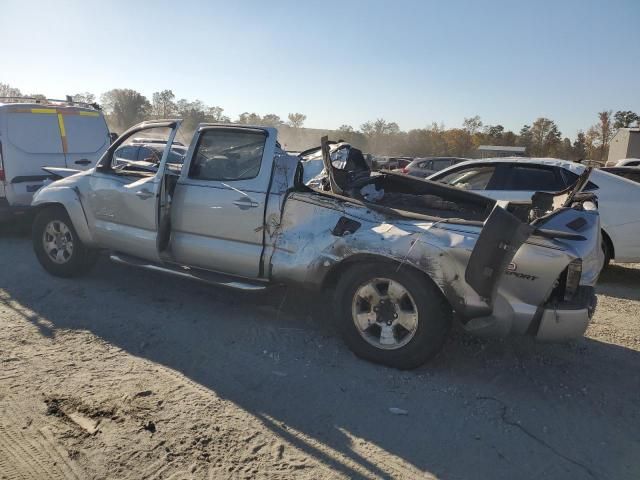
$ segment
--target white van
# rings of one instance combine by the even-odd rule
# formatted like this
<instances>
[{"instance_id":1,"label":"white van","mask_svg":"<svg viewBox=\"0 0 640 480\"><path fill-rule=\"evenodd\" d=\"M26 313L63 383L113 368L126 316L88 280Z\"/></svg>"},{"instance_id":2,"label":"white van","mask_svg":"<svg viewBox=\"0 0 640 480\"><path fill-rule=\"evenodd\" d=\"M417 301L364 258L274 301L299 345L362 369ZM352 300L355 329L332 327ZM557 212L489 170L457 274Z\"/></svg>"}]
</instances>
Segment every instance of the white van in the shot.
<instances>
[{"instance_id":1,"label":"white van","mask_svg":"<svg viewBox=\"0 0 640 480\"><path fill-rule=\"evenodd\" d=\"M33 195L51 175L41 169L45 166L61 167L82 170L92 168L110 145L109 131L103 115L101 111L89 105L60 101L32 101L26 104L24 99L0 99L0 221L6 220L27 212Z\"/></svg>"}]
</instances>

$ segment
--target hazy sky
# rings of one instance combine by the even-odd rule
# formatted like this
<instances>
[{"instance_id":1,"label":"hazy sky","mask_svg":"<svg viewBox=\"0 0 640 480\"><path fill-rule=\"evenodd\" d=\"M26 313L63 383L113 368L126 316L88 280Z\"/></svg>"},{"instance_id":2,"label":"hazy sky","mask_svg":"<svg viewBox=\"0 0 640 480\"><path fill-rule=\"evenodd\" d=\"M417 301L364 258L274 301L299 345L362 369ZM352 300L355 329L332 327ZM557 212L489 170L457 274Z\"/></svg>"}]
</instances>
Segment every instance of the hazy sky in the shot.
<instances>
[{"instance_id":1,"label":"hazy sky","mask_svg":"<svg viewBox=\"0 0 640 480\"><path fill-rule=\"evenodd\" d=\"M42 93L52 98L88 90L98 95L111 88L133 88L148 96L161 89L172 89L178 98L198 99L222 107L232 119L244 111L285 115L290 112L307 113L306 127L333 128L346 123L358 128L364 121L381 117L396 122L405 130L441 121L448 127L460 126L464 118L479 114L486 125L500 123L514 130L542 115L557 121L564 135L570 136L596 122L596 112L605 109L629 109L640 113L640 0L592 1L454 1L450 0L338 1L134 1L56 1L2 0L0 7L0 82L11 84L26 93Z\"/></svg>"}]
</instances>

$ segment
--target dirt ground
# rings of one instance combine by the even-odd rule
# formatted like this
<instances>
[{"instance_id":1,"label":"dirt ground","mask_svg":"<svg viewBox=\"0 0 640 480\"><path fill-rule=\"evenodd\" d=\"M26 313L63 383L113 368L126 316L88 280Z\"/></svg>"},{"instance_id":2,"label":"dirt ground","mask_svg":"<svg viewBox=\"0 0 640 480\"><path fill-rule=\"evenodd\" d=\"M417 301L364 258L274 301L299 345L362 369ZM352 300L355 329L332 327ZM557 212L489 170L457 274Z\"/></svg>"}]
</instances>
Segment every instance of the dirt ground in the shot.
<instances>
[{"instance_id":1,"label":"dirt ground","mask_svg":"<svg viewBox=\"0 0 640 480\"><path fill-rule=\"evenodd\" d=\"M455 333L439 357L420 369L404 373L358 360L346 349L329 323L309 314L313 304L296 292L276 292L267 297L237 293L100 261L94 272L81 279L65 280L48 276L36 262L28 236L17 231L0 232L0 479L374 478L509 479L640 479L640 265L614 265L605 273L598 288L599 306L586 338L569 345L536 344L528 339L482 340Z\"/></svg>"}]
</instances>

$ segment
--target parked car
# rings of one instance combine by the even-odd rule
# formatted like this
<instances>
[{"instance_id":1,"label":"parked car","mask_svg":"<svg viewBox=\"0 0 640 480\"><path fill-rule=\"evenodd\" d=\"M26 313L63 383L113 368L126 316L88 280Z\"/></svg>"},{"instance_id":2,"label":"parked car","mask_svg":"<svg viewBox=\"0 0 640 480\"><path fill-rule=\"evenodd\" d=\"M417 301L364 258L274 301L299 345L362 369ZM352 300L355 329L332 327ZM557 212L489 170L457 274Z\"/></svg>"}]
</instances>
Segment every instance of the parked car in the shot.
<instances>
[{"instance_id":1,"label":"parked car","mask_svg":"<svg viewBox=\"0 0 640 480\"><path fill-rule=\"evenodd\" d=\"M605 163L605 167L636 167L640 166L640 158L625 158L627 159L613 160L609 160Z\"/></svg>"},{"instance_id":2,"label":"parked car","mask_svg":"<svg viewBox=\"0 0 640 480\"><path fill-rule=\"evenodd\" d=\"M518 201L528 201L536 191L557 191L570 187L585 169L583 165L565 160L533 158L499 158L460 163L433 175L429 179L471 190L497 200ZM591 179L585 190L597 194L602 227L603 247L607 264L612 258L619 262L640 262L640 207L640 185L630 180L614 175L603 170L594 170Z\"/></svg>"},{"instance_id":3,"label":"parked car","mask_svg":"<svg viewBox=\"0 0 640 480\"><path fill-rule=\"evenodd\" d=\"M166 162L180 121L153 121L134 126L112 145L95 168L55 182L38 191L32 204L39 210L33 229L33 246L40 264L53 275L68 277L84 273L94 264L98 250L106 250L116 262L239 289L262 290L274 285L289 285L331 294L331 301L322 305L322 316L336 318L346 343L362 358L400 368L414 368L429 359L443 347L454 313L468 331L486 335L529 334L541 340L565 340L583 335L594 310L594 287L602 265L599 218L592 195L579 193L589 179L587 171L556 211L529 204L516 207L452 187L386 171L372 175L361 152L345 143L331 145L322 138L321 155L327 178L314 189L302 181L302 157L289 155L276 144L277 129L265 127L203 124L196 131L187 156L180 165ZM168 129L162 160L154 173L131 165L115 164L114 154L127 139L159 127Z\"/></svg>"},{"instance_id":4,"label":"parked car","mask_svg":"<svg viewBox=\"0 0 640 480\"><path fill-rule=\"evenodd\" d=\"M400 171L408 165L413 161L413 157L388 157L385 162L379 165L380 170L381 169L395 171Z\"/></svg>"},{"instance_id":5,"label":"parked car","mask_svg":"<svg viewBox=\"0 0 640 480\"><path fill-rule=\"evenodd\" d=\"M602 171L626 178L640 184L640 168L631 166L633 167L605 167L601 169Z\"/></svg>"},{"instance_id":6,"label":"parked car","mask_svg":"<svg viewBox=\"0 0 640 480\"><path fill-rule=\"evenodd\" d=\"M58 101L31 101L25 99L0 99L0 222L28 213L33 195L50 176L41 170L43 166L53 166L81 170L93 167L110 145L109 133L102 111L84 104Z\"/></svg>"},{"instance_id":7,"label":"parked car","mask_svg":"<svg viewBox=\"0 0 640 480\"><path fill-rule=\"evenodd\" d=\"M453 157L430 157L426 158L418 158L413 161L403 169L403 173L421 178L425 178L439 171L461 162L469 160L468 159Z\"/></svg>"}]
</instances>

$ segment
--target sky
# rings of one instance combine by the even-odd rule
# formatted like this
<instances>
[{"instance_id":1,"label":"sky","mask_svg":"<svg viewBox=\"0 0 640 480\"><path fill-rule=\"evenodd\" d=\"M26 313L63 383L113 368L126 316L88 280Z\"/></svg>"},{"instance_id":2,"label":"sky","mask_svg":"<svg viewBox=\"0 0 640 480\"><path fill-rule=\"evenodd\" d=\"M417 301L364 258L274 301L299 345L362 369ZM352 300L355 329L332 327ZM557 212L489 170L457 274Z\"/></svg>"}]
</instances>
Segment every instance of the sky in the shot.
<instances>
[{"instance_id":1,"label":"sky","mask_svg":"<svg viewBox=\"0 0 640 480\"><path fill-rule=\"evenodd\" d=\"M640 114L640 0L472 1L443 0L239 1L147 1L3 0L0 4L0 81L21 89L23 93L41 93L51 98L87 91L98 95L113 88L133 88L150 98L153 92L170 88L178 98L196 99L222 107L231 119L243 112L274 113L284 118L292 111L307 114L306 127L335 128L346 123L358 129L363 122L380 118L397 122L403 131L442 122L447 127L460 127L465 117L480 115L485 124L500 124L515 131L543 115L556 121L565 137L596 123L599 110L632 110Z\"/></svg>"}]
</instances>

